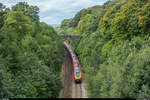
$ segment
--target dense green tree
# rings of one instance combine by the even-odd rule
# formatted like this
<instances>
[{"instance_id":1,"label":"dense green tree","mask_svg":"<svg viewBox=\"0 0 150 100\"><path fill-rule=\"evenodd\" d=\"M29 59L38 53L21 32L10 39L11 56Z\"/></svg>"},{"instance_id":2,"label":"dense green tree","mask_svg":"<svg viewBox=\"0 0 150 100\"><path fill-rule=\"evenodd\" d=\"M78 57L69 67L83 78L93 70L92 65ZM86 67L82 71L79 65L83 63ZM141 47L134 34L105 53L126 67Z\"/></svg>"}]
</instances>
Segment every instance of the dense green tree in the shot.
<instances>
[{"instance_id":1,"label":"dense green tree","mask_svg":"<svg viewBox=\"0 0 150 100\"><path fill-rule=\"evenodd\" d=\"M4 16L0 14L0 17L6 17L1 20L3 20L3 24L0 29L0 53L1 51L0 58L0 77L1 75L0 82L0 98L31 98L29 97L36 98L57 98L62 87L62 84L60 78L61 65L63 60L63 56L64 50L63 45L61 40L57 35L56 31L50 26L45 23L40 23L38 17L39 17L37 11L39 10L35 8L31 8L34 6L31 6L25 3L20 3L14 6L13 5L13 10L6 12ZM33 16L31 16L31 15L33 11Z\"/></svg>"},{"instance_id":2,"label":"dense green tree","mask_svg":"<svg viewBox=\"0 0 150 100\"><path fill-rule=\"evenodd\" d=\"M18 10L19 11L15 11L9 12L6 16L6 18L4 22L5 25L4 25L3 29L8 28L12 29L13 31L18 33L19 37L19 40L22 36L23 37L25 36L23 35L32 34L34 30L33 29L31 19L27 16L24 15L22 11Z\"/></svg>"},{"instance_id":3,"label":"dense green tree","mask_svg":"<svg viewBox=\"0 0 150 100\"><path fill-rule=\"evenodd\" d=\"M5 7L1 2L0 5L0 30L3 25L4 23L4 18L5 14L11 9Z\"/></svg>"},{"instance_id":4,"label":"dense green tree","mask_svg":"<svg viewBox=\"0 0 150 100\"><path fill-rule=\"evenodd\" d=\"M86 85L90 97L103 98L150 98L150 81L149 83L150 71L149 69L150 65L149 55L150 45L150 36L149 27L150 19L149 21L150 13L149 7L150 3L150 0L110 0L101 6L95 6L90 8L84 9L77 13L70 23L80 34L81 38L75 50L79 57L85 77Z\"/></svg>"},{"instance_id":5,"label":"dense green tree","mask_svg":"<svg viewBox=\"0 0 150 100\"><path fill-rule=\"evenodd\" d=\"M72 19L64 19L61 24L60 28L66 28L70 27L70 23Z\"/></svg>"},{"instance_id":6,"label":"dense green tree","mask_svg":"<svg viewBox=\"0 0 150 100\"><path fill-rule=\"evenodd\" d=\"M19 2L19 3L13 6L12 5L12 9L13 11L22 10L23 11L25 15L30 17L32 21L38 21L39 19L38 12L39 14L39 8L36 6L32 6L30 5L26 2Z\"/></svg>"}]
</instances>

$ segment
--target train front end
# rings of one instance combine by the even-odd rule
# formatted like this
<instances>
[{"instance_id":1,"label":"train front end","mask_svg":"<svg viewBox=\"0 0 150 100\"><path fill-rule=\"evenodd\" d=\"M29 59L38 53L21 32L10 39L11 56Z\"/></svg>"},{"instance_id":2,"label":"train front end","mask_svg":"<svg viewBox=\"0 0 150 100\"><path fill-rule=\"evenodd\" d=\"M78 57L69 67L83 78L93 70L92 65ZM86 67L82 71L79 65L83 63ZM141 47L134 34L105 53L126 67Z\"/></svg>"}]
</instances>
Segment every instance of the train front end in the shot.
<instances>
[{"instance_id":1,"label":"train front end","mask_svg":"<svg viewBox=\"0 0 150 100\"><path fill-rule=\"evenodd\" d=\"M74 72L74 79L76 83L81 83L82 81L82 76L80 71L78 70Z\"/></svg>"}]
</instances>

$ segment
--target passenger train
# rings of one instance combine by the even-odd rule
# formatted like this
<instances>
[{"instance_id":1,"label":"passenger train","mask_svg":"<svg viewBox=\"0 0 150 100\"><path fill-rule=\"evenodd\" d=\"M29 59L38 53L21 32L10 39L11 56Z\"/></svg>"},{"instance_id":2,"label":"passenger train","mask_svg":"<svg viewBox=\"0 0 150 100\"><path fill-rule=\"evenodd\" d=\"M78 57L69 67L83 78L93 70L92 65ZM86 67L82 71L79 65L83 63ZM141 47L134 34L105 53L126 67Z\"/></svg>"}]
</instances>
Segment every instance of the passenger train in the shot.
<instances>
[{"instance_id":1,"label":"passenger train","mask_svg":"<svg viewBox=\"0 0 150 100\"><path fill-rule=\"evenodd\" d=\"M72 47L65 42L64 43L65 46L69 52L71 56L73 65L74 79L76 83L81 83L82 81L81 68L81 66L78 59L73 50Z\"/></svg>"}]
</instances>

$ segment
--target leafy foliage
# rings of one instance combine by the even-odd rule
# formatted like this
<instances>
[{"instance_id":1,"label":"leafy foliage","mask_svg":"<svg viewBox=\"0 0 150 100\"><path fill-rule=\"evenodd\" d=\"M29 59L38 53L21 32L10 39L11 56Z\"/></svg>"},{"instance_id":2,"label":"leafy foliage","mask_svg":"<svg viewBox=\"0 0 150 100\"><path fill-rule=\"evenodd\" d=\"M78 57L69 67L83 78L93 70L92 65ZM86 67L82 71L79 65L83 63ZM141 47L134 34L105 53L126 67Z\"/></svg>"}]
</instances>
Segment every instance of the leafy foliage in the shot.
<instances>
[{"instance_id":1,"label":"leafy foliage","mask_svg":"<svg viewBox=\"0 0 150 100\"><path fill-rule=\"evenodd\" d=\"M2 23L0 30L0 86L0 98L30 98L28 97L37 98L57 98L62 87L60 76L61 66L63 59L63 54L64 50L63 45L61 40L57 35L56 31L50 26L49 27L46 23L40 22L39 23L38 14L38 8L31 6L26 3L20 3L12 7L12 10L9 11L4 14L0 15L0 17L6 17L1 19Z\"/></svg>"},{"instance_id":2,"label":"leafy foliage","mask_svg":"<svg viewBox=\"0 0 150 100\"><path fill-rule=\"evenodd\" d=\"M150 0L110 0L101 6L95 6L90 8L84 9L77 13L69 24L73 26L81 35L81 39L76 49L76 51L79 56L80 61L82 65L83 71L85 74L85 80L87 85L87 89L90 97L99 98L97 97L104 98L150 98L150 81L149 83L150 77L150 59L149 61L150 39L149 24L150 22L149 17L150 9L149 11ZM72 27L67 25L66 25L68 27Z\"/></svg>"},{"instance_id":3,"label":"leafy foliage","mask_svg":"<svg viewBox=\"0 0 150 100\"><path fill-rule=\"evenodd\" d=\"M27 4L27 2L19 2L19 3L12 7L13 12L14 11L21 10L23 11L25 15L30 17L32 21L38 21L39 19L38 12L39 14L39 8L36 6L32 6Z\"/></svg>"}]
</instances>

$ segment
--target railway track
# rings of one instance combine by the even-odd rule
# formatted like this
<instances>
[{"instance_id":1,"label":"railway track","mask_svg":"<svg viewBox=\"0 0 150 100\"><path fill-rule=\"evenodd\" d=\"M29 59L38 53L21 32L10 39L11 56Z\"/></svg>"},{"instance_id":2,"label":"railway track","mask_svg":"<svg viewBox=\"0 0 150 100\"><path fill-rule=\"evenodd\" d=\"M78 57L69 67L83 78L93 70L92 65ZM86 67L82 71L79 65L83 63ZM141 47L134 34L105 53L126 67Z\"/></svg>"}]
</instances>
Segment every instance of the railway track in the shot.
<instances>
[{"instance_id":1,"label":"railway track","mask_svg":"<svg viewBox=\"0 0 150 100\"><path fill-rule=\"evenodd\" d=\"M74 80L72 83L72 96L70 97L75 98L82 98L83 97L82 93L82 89L81 86L82 88L81 84L78 84L74 83Z\"/></svg>"},{"instance_id":2,"label":"railway track","mask_svg":"<svg viewBox=\"0 0 150 100\"><path fill-rule=\"evenodd\" d=\"M85 83L80 84L76 84L73 80L72 85L72 96L70 97L75 98L88 98L87 93L85 89L83 84Z\"/></svg>"},{"instance_id":3,"label":"railway track","mask_svg":"<svg viewBox=\"0 0 150 100\"><path fill-rule=\"evenodd\" d=\"M65 55L64 62L62 66L62 82L64 86L64 87L61 91L59 97L62 98L88 98L88 96L86 91L84 87L84 79L83 82L81 84L77 84L74 82L73 73L73 67L70 55L66 49Z\"/></svg>"}]
</instances>

